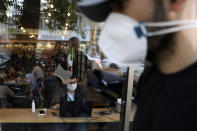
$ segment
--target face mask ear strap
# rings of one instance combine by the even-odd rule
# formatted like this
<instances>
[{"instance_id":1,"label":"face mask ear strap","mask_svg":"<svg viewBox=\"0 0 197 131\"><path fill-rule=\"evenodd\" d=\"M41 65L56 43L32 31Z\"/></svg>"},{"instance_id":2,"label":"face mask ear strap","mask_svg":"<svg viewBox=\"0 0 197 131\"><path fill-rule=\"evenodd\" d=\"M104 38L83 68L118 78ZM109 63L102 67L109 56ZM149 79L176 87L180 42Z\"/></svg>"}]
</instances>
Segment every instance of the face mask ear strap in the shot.
<instances>
[{"instance_id":1,"label":"face mask ear strap","mask_svg":"<svg viewBox=\"0 0 197 131\"><path fill-rule=\"evenodd\" d=\"M175 26L186 25L197 24L197 20L182 20L180 21L173 21L159 22L154 22L150 23L152 22L149 23L149 22L143 24L147 27L168 27Z\"/></svg>"},{"instance_id":2,"label":"face mask ear strap","mask_svg":"<svg viewBox=\"0 0 197 131\"><path fill-rule=\"evenodd\" d=\"M177 27L169 28L154 32L150 32L146 35L149 37L155 36L168 34L177 32L189 29L196 28L197 28L197 24L193 24L191 25L179 26Z\"/></svg>"},{"instance_id":3,"label":"face mask ear strap","mask_svg":"<svg viewBox=\"0 0 197 131\"><path fill-rule=\"evenodd\" d=\"M135 29L134 29L138 38L140 38L144 36L149 37L155 36L168 34L178 32L184 30L185 30L193 28L197 28L197 20L193 20L191 21L187 20L185 21L178 21L166 22L150 23L139 22L139 26L135 27ZM146 27L169 27L169 28L153 32L148 32L148 31ZM174 27L171 26L176 26Z\"/></svg>"}]
</instances>

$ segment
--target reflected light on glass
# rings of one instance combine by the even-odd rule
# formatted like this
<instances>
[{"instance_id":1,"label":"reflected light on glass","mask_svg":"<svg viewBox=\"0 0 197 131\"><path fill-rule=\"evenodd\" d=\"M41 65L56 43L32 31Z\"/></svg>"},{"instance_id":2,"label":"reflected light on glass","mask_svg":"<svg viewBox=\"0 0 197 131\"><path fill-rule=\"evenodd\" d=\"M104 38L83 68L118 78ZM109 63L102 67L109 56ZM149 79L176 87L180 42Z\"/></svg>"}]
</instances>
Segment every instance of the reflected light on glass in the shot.
<instances>
[{"instance_id":1,"label":"reflected light on glass","mask_svg":"<svg viewBox=\"0 0 197 131\"><path fill-rule=\"evenodd\" d=\"M52 8L54 8L54 5L52 4L49 6Z\"/></svg>"},{"instance_id":2,"label":"reflected light on glass","mask_svg":"<svg viewBox=\"0 0 197 131\"><path fill-rule=\"evenodd\" d=\"M50 21L47 19L44 21L47 23Z\"/></svg>"},{"instance_id":3,"label":"reflected light on glass","mask_svg":"<svg viewBox=\"0 0 197 131\"><path fill-rule=\"evenodd\" d=\"M46 46L48 47L46 48L51 48L53 46L49 43L48 42Z\"/></svg>"},{"instance_id":4,"label":"reflected light on glass","mask_svg":"<svg viewBox=\"0 0 197 131\"><path fill-rule=\"evenodd\" d=\"M49 18L51 15L51 13L48 13Z\"/></svg>"}]
</instances>

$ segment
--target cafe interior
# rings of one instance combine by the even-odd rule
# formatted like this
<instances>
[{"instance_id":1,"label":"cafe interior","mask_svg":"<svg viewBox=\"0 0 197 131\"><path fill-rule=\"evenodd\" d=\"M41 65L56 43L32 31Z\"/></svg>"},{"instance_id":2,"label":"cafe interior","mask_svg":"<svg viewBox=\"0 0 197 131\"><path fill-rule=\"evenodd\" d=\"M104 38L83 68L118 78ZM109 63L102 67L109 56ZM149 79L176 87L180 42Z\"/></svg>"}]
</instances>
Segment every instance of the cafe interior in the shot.
<instances>
[{"instance_id":1,"label":"cafe interior","mask_svg":"<svg viewBox=\"0 0 197 131\"><path fill-rule=\"evenodd\" d=\"M0 131L107 131L111 130L118 131L123 131L126 127L125 123L129 123L128 129L131 128L136 108L135 104L136 94L136 86L139 78L144 68L143 64L132 67L126 67L111 63L104 55L97 45L99 35L104 23L96 23L89 20L83 15L77 5L78 0L1 0L0 3L0 92Z\"/></svg>"}]
</instances>

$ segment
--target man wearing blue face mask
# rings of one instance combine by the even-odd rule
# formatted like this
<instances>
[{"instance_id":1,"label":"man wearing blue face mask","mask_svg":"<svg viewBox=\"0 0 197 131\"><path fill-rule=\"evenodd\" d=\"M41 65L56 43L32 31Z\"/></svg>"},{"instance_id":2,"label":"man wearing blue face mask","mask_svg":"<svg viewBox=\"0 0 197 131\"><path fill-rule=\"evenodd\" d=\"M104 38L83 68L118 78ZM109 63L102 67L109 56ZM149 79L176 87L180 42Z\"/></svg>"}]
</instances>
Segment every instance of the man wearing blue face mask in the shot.
<instances>
[{"instance_id":1,"label":"man wearing blue face mask","mask_svg":"<svg viewBox=\"0 0 197 131\"><path fill-rule=\"evenodd\" d=\"M138 89L138 94L137 111L136 113L132 131L190 131L197 130L196 124L197 118L197 106L196 102L197 80L197 43L196 45L197 38L197 0L85 0L78 4L85 15L95 21L106 21L98 43L103 52L112 62L124 65L129 65L141 62L146 59L151 65L147 66L141 78Z\"/></svg>"}]
</instances>

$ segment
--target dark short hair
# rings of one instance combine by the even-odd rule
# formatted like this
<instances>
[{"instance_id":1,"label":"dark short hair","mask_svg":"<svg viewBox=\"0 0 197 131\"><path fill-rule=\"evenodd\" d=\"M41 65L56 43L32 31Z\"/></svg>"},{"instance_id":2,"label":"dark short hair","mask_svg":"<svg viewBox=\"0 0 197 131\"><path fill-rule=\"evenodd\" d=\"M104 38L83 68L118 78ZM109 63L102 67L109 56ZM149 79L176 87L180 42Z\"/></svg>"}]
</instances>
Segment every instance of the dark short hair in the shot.
<instances>
[{"instance_id":1,"label":"dark short hair","mask_svg":"<svg viewBox=\"0 0 197 131\"><path fill-rule=\"evenodd\" d=\"M72 47L76 48L80 47L79 46L80 41L79 38L75 37L71 37L73 38L70 38L68 42Z\"/></svg>"},{"instance_id":2,"label":"dark short hair","mask_svg":"<svg viewBox=\"0 0 197 131\"><path fill-rule=\"evenodd\" d=\"M73 73L71 77L69 78L71 79L75 79L76 78L77 79L78 78L76 74Z\"/></svg>"},{"instance_id":3,"label":"dark short hair","mask_svg":"<svg viewBox=\"0 0 197 131\"><path fill-rule=\"evenodd\" d=\"M0 85L3 85L4 81L3 82L3 78L0 77Z\"/></svg>"}]
</instances>

